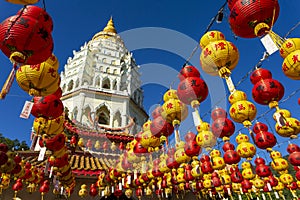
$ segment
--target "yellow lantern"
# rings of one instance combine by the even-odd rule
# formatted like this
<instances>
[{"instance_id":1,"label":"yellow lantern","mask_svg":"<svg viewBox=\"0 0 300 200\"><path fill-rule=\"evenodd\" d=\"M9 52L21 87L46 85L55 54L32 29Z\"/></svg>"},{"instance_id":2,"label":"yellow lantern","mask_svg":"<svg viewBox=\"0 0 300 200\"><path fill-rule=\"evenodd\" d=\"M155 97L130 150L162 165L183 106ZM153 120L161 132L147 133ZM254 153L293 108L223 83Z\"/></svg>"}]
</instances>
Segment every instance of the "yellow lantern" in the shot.
<instances>
[{"instance_id":1,"label":"yellow lantern","mask_svg":"<svg viewBox=\"0 0 300 200\"><path fill-rule=\"evenodd\" d=\"M173 124L174 120L182 121L187 117L188 113L188 109L186 105L182 103L179 99L169 99L168 101L164 102L164 104L162 106L162 112L161 114L164 119L166 119L166 121Z\"/></svg>"},{"instance_id":2,"label":"yellow lantern","mask_svg":"<svg viewBox=\"0 0 300 200\"><path fill-rule=\"evenodd\" d=\"M151 134L150 138L149 139L149 143L151 147L155 147L154 148L159 146L160 144L160 138L155 136Z\"/></svg>"},{"instance_id":3,"label":"yellow lantern","mask_svg":"<svg viewBox=\"0 0 300 200\"><path fill-rule=\"evenodd\" d=\"M190 161L191 159L192 158L187 155L186 154L184 149L185 143L182 141L179 142L181 143L176 144L176 151L174 155L175 161L180 164L182 163L186 163Z\"/></svg>"},{"instance_id":4,"label":"yellow lantern","mask_svg":"<svg viewBox=\"0 0 300 200\"><path fill-rule=\"evenodd\" d=\"M169 89L163 96L163 98L164 102L165 102L171 99L178 99L177 92L177 90L171 89Z\"/></svg>"},{"instance_id":5,"label":"yellow lantern","mask_svg":"<svg viewBox=\"0 0 300 200\"><path fill-rule=\"evenodd\" d=\"M287 185L291 184L294 180L292 175L287 173L280 175L279 180L280 178L280 180L283 184Z\"/></svg>"},{"instance_id":6,"label":"yellow lantern","mask_svg":"<svg viewBox=\"0 0 300 200\"><path fill-rule=\"evenodd\" d=\"M150 138L152 135L151 131L149 130L147 131L146 131L141 134L141 138L140 142L143 147L146 148L150 147Z\"/></svg>"},{"instance_id":7,"label":"yellow lantern","mask_svg":"<svg viewBox=\"0 0 300 200\"><path fill-rule=\"evenodd\" d=\"M254 178L256 179L253 179L253 185L258 189L262 189L264 187L264 183L265 184L263 180L258 177Z\"/></svg>"},{"instance_id":8,"label":"yellow lantern","mask_svg":"<svg viewBox=\"0 0 300 200\"><path fill-rule=\"evenodd\" d=\"M163 153L160 157L159 170L160 172L165 173L169 172L170 170L171 169L167 167L166 158L168 157L164 154Z\"/></svg>"},{"instance_id":9,"label":"yellow lantern","mask_svg":"<svg viewBox=\"0 0 300 200\"><path fill-rule=\"evenodd\" d=\"M177 169L177 174L176 179L178 183L182 183L186 182L184 178L184 169L182 166Z\"/></svg>"},{"instance_id":10,"label":"yellow lantern","mask_svg":"<svg viewBox=\"0 0 300 200\"><path fill-rule=\"evenodd\" d=\"M291 39L287 39L282 45L280 49L280 54L284 59L282 66L282 69L285 75L290 78L296 80L300 80L300 64L299 66L300 60L299 61L300 57L299 58L300 51L300 38L289 38Z\"/></svg>"},{"instance_id":11,"label":"yellow lantern","mask_svg":"<svg viewBox=\"0 0 300 200\"><path fill-rule=\"evenodd\" d=\"M58 63L57 59L53 54L51 57L46 60L46 61L36 65L24 65L19 68L16 73L16 79L19 86L25 91L29 93L29 95L38 96L46 96L52 94L58 90L60 82L60 77L57 70L58 70Z\"/></svg>"},{"instance_id":12,"label":"yellow lantern","mask_svg":"<svg viewBox=\"0 0 300 200\"><path fill-rule=\"evenodd\" d=\"M10 3L17 4L26 5L31 4L35 4L40 0L4 0Z\"/></svg>"},{"instance_id":13,"label":"yellow lantern","mask_svg":"<svg viewBox=\"0 0 300 200\"><path fill-rule=\"evenodd\" d=\"M216 144L216 138L212 132L207 130L205 131L198 132L196 139L197 144L201 147L206 149L209 150Z\"/></svg>"},{"instance_id":14,"label":"yellow lantern","mask_svg":"<svg viewBox=\"0 0 300 200\"><path fill-rule=\"evenodd\" d=\"M219 75L219 70L225 67L230 70L233 70L236 66L238 62L239 58L239 54L238 50L234 44L228 41L224 40L219 40L217 41L211 42L206 46L203 49L200 56L200 61L203 71L204 71L208 74L215 76Z\"/></svg>"},{"instance_id":15,"label":"yellow lantern","mask_svg":"<svg viewBox=\"0 0 300 200\"><path fill-rule=\"evenodd\" d=\"M239 133L236 138L236 142L238 143L237 149L237 153L238 153L240 157L244 158L248 158L246 159L251 160L253 156L254 156L256 152L256 148L253 144L249 142L249 137L247 135Z\"/></svg>"},{"instance_id":16,"label":"yellow lantern","mask_svg":"<svg viewBox=\"0 0 300 200\"><path fill-rule=\"evenodd\" d=\"M243 162L242 165L242 170L243 168L242 173L243 178L248 179L246 180L250 180L254 178L255 176L254 172L253 174L252 166L250 162Z\"/></svg>"},{"instance_id":17,"label":"yellow lantern","mask_svg":"<svg viewBox=\"0 0 300 200\"><path fill-rule=\"evenodd\" d=\"M285 187L285 186L280 180L279 178L277 186L274 186L273 189L277 191L282 191Z\"/></svg>"},{"instance_id":18,"label":"yellow lantern","mask_svg":"<svg viewBox=\"0 0 300 200\"><path fill-rule=\"evenodd\" d=\"M202 36L199 43L200 43L200 45L201 49L202 49L210 43L215 41L224 40L225 40L225 37L223 33L219 31L213 30L215 31L209 31Z\"/></svg>"},{"instance_id":19,"label":"yellow lantern","mask_svg":"<svg viewBox=\"0 0 300 200\"><path fill-rule=\"evenodd\" d=\"M283 43L280 48L280 54L282 58L286 58L289 54L297 50L300 50L300 38L289 38L287 39L283 42Z\"/></svg>"},{"instance_id":20,"label":"yellow lantern","mask_svg":"<svg viewBox=\"0 0 300 200\"><path fill-rule=\"evenodd\" d=\"M225 166L225 162L223 158L222 156L221 158L221 152L218 150L214 149L210 152L210 156L212 159L212 166L214 170L220 170L224 168Z\"/></svg>"},{"instance_id":21,"label":"yellow lantern","mask_svg":"<svg viewBox=\"0 0 300 200\"><path fill-rule=\"evenodd\" d=\"M193 157L193 160L191 164L192 168L191 173L194 178L198 178L202 176L203 174L200 167L200 163L197 157Z\"/></svg>"},{"instance_id":22,"label":"yellow lantern","mask_svg":"<svg viewBox=\"0 0 300 200\"><path fill-rule=\"evenodd\" d=\"M143 127L143 131L149 131L150 129L150 127L152 122L153 121L149 120L144 123L142 129Z\"/></svg>"},{"instance_id":23,"label":"yellow lantern","mask_svg":"<svg viewBox=\"0 0 300 200\"><path fill-rule=\"evenodd\" d=\"M255 105L249 101L247 101L247 97L245 93L241 91L235 91L234 93L229 96L229 100L232 105L231 105L229 113L231 118L236 122L239 123L243 123L243 125L247 127L251 126L251 121L255 118L257 111Z\"/></svg>"},{"instance_id":24,"label":"yellow lantern","mask_svg":"<svg viewBox=\"0 0 300 200\"><path fill-rule=\"evenodd\" d=\"M271 151L270 154L271 159L272 157L271 167L278 172L283 172L289 168L287 160L284 159L279 151Z\"/></svg>"},{"instance_id":25,"label":"yellow lantern","mask_svg":"<svg viewBox=\"0 0 300 200\"><path fill-rule=\"evenodd\" d=\"M60 117L50 120L49 118L48 120L42 117L35 118L33 125L33 128L36 133L36 134L41 135L45 134L50 135L55 135L60 133L63 132L64 128L63 123L64 125L64 117L62 114Z\"/></svg>"},{"instance_id":26,"label":"yellow lantern","mask_svg":"<svg viewBox=\"0 0 300 200\"><path fill-rule=\"evenodd\" d=\"M300 132L300 122L298 119L294 118L292 118L290 112L287 110L283 109L279 109L274 113L273 117L277 122L275 126L276 131L280 136L285 137L297 138L297 134L299 134ZM283 120L278 120L278 116L280 116L279 118Z\"/></svg>"},{"instance_id":27,"label":"yellow lantern","mask_svg":"<svg viewBox=\"0 0 300 200\"><path fill-rule=\"evenodd\" d=\"M204 174L203 177L204 181L203 179L203 184L204 188L208 189L212 187L213 185L212 186L211 174Z\"/></svg>"}]
</instances>

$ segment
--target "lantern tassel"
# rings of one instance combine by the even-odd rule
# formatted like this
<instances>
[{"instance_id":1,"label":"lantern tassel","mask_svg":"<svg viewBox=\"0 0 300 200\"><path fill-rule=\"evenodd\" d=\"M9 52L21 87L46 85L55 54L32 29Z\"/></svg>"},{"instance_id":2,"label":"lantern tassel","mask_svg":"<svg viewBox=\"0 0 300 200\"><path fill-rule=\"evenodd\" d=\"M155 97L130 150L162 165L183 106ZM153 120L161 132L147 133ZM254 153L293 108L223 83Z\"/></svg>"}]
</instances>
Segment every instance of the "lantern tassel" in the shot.
<instances>
[{"instance_id":1,"label":"lantern tassel","mask_svg":"<svg viewBox=\"0 0 300 200\"><path fill-rule=\"evenodd\" d=\"M10 73L3 86L0 94L0 99L4 99L6 95L9 91L11 87L14 80L15 75L17 67L17 64L15 64L14 63L13 68Z\"/></svg>"}]
</instances>

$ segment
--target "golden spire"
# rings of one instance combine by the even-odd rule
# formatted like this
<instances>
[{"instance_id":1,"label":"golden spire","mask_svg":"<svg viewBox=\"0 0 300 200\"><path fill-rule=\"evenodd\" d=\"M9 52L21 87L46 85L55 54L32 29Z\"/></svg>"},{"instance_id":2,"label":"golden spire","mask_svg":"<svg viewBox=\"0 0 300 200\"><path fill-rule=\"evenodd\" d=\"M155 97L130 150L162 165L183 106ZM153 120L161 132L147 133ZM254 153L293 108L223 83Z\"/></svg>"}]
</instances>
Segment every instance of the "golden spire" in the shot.
<instances>
[{"instance_id":1,"label":"golden spire","mask_svg":"<svg viewBox=\"0 0 300 200\"><path fill-rule=\"evenodd\" d=\"M114 26L113 18L111 16L106 26L103 30L95 34L93 38L91 39L94 40L100 38L98 37L102 38L106 38L104 39L111 37L113 33L114 34L117 34L117 32Z\"/></svg>"},{"instance_id":2,"label":"golden spire","mask_svg":"<svg viewBox=\"0 0 300 200\"><path fill-rule=\"evenodd\" d=\"M113 18L111 17L106 26L103 30L103 32L107 32L114 33L116 34L117 32L114 26Z\"/></svg>"}]
</instances>

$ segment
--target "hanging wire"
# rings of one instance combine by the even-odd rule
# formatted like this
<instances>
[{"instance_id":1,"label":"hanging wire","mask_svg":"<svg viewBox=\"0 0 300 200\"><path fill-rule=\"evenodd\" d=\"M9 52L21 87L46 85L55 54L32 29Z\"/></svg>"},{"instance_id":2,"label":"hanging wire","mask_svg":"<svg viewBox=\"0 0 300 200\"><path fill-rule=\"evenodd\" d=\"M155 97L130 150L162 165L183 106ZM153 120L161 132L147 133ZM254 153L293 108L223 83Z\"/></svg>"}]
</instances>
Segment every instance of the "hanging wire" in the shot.
<instances>
[{"instance_id":1,"label":"hanging wire","mask_svg":"<svg viewBox=\"0 0 300 200\"><path fill-rule=\"evenodd\" d=\"M293 31L300 25L300 21L288 31L284 37L285 38L287 38L291 33Z\"/></svg>"},{"instance_id":2,"label":"hanging wire","mask_svg":"<svg viewBox=\"0 0 300 200\"><path fill-rule=\"evenodd\" d=\"M219 9L216 15L212 18L205 31L204 34L208 32L220 14L221 13L223 13L224 8L227 4L227 0L224 3ZM187 65L192 57L193 57L196 52L199 48L199 44L197 44L193 50L190 55L186 60L183 66L183 67Z\"/></svg>"},{"instance_id":3,"label":"hanging wire","mask_svg":"<svg viewBox=\"0 0 300 200\"><path fill-rule=\"evenodd\" d=\"M7 30L5 34L4 40L2 42L3 45L9 37L10 32L12 28L19 19L23 14L24 10L26 9L27 5L24 5L24 6L17 17L16 17L14 21L12 21L10 26Z\"/></svg>"},{"instance_id":4,"label":"hanging wire","mask_svg":"<svg viewBox=\"0 0 300 200\"><path fill-rule=\"evenodd\" d=\"M42 1L43 7L43 8L46 12L46 5L45 0Z\"/></svg>"}]
</instances>

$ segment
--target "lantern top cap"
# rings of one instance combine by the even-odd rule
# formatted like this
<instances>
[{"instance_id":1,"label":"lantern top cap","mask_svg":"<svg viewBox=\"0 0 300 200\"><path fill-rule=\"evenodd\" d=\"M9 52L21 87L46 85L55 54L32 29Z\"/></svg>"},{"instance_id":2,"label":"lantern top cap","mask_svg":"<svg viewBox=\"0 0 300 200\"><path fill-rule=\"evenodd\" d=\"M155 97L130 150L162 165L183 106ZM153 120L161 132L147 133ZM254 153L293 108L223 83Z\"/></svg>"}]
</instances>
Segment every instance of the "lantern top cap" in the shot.
<instances>
[{"instance_id":1,"label":"lantern top cap","mask_svg":"<svg viewBox=\"0 0 300 200\"><path fill-rule=\"evenodd\" d=\"M91 39L94 40L100 38L98 37L103 38L108 38L117 34L117 32L115 28L112 16L111 16L109 20L103 30L95 34L93 38Z\"/></svg>"}]
</instances>

